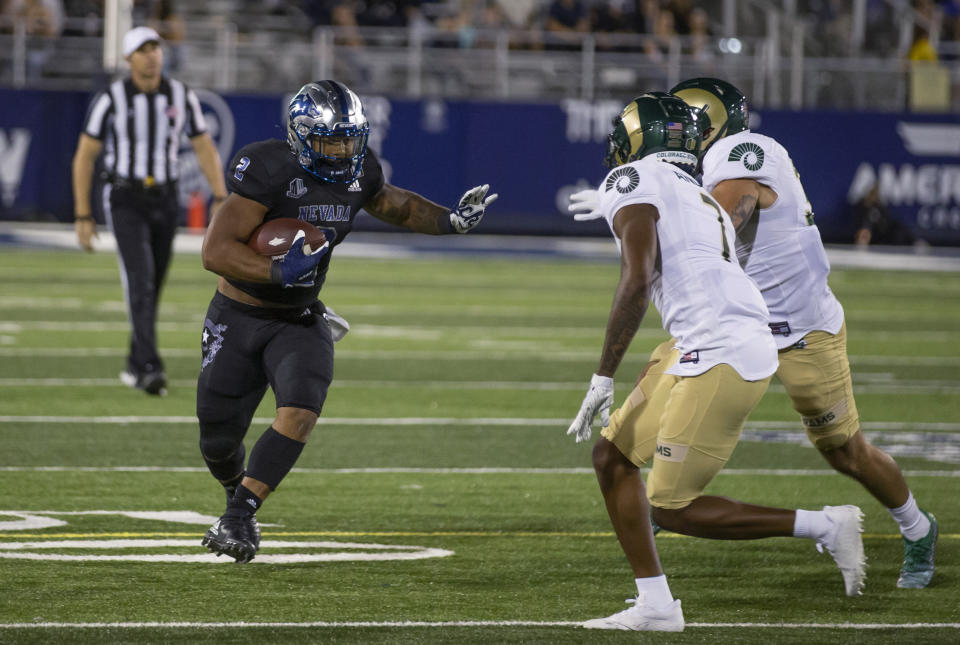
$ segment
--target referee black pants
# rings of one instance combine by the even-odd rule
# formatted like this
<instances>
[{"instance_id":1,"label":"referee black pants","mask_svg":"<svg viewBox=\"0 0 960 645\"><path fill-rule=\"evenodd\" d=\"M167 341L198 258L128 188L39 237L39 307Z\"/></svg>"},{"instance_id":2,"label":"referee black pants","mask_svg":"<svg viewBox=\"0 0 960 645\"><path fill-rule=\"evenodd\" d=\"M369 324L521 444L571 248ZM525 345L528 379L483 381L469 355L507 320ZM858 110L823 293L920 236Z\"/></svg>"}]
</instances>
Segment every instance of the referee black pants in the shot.
<instances>
[{"instance_id":1,"label":"referee black pants","mask_svg":"<svg viewBox=\"0 0 960 645\"><path fill-rule=\"evenodd\" d=\"M162 370L163 364L157 350L156 323L159 298L172 255L173 241L180 215L180 208L175 186L147 191L113 187L109 196L108 222L117 242L122 284L131 328L130 344L126 368L135 375Z\"/></svg>"}]
</instances>

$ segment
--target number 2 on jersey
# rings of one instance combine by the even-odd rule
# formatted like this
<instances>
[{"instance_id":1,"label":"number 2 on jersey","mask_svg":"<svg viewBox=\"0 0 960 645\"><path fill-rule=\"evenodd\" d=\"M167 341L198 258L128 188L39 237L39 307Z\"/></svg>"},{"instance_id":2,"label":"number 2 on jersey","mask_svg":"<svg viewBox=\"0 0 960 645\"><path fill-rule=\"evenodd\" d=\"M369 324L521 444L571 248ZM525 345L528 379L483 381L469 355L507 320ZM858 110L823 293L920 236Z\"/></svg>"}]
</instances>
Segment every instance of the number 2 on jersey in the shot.
<instances>
[{"instance_id":1,"label":"number 2 on jersey","mask_svg":"<svg viewBox=\"0 0 960 645\"><path fill-rule=\"evenodd\" d=\"M235 169L234 176L238 181L242 181L244 177L243 173L250 164L250 159L244 155L239 161Z\"/></svg>"},{"instance_id":2,"label":"number 2 on jersey","mask_svg":"<svg viewBox=\"0 0 960 645\"><path fill-rule=\"evenodd\" d=\"M722 256L725 261L730 261L730 252L728 243L725 232L725 228L723 218L723 214L718 203L705 193L701 193L702 202L712 207L717 211L718 219L721 229L722 251Z\"/></svg>"}]
</instances>

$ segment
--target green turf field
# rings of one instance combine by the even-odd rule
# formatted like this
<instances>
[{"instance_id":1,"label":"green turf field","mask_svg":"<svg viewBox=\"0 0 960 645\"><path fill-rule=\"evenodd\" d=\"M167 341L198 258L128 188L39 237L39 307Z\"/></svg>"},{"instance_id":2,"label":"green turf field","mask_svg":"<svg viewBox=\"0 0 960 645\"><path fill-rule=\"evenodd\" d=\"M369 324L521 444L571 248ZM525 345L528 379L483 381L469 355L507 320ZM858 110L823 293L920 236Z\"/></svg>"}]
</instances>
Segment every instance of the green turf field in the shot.
<instances>
[{"instance_id":1,"label":"green turf field","mask_svg":"<svg viewBox=\"0 0 960 645\"><path fill-rule=\"evenodd\" d=\"M847 599L834 563L805 540L718 542L662 535L657 540L672 590L683 602L688 628L679 635L584 632L575 623L621 610L635 591L632 576L609 525L590 465L589 449L564 435L595 367L618 271L616 262L473 257L412 260L336 258L323 296L354 328L337 347L336 378L320 423L294 471L260 511L264 543L256 560L247 566L208 560L199 538L223 508L223 491L206 471L198 451L193 399L203 316L216 282L194 255L178 254L163 301L159 336L172 385L168 398L152 398L119 384L127 340L126 317L114 255L1 248L0 253L0 642L461 643L937 643L960 642L960 564L957 559L960 514L960 279L948 273L835 271L830 284L845 305L857 401L868 437L895 455L919 501L941 519L937 574L930 588L916 592L894 588L903 548L890 515L858 485L831 472L807 443L785 396L776 382L754 412L730 464L707 490L757 503L807 508L853 503L863 507L869 568L865 595ZM625 397L649 350L666 337L652 309L617 378L617 402ZM273 418L269 392L248 438L248 449Z\"/></svg>"}]
</instances>

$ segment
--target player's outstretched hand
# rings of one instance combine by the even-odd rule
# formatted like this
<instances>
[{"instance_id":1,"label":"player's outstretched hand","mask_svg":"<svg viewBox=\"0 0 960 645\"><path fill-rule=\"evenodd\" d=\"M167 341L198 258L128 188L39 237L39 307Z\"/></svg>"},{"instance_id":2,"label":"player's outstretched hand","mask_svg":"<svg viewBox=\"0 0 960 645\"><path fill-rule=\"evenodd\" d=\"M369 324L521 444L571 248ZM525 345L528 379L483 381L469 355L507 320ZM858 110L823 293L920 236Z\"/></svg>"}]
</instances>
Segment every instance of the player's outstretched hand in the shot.
<instances>
[{"instance_id":1,"label":"player's outstretched hand","mask_svg":"<svg viewBox=\"0 0 960 645\"><path fill-rule=\"evenodd\" d=\"M571 194L569 198L568 211L575 213L574 218L577 221L586 221L603 218L603 214L600 210L599 197L599 191L592 189L587 189Z\"/></svg>"},{"instance_id":2,"label":"player's outstretched hand","mask_svg":"<svg viewBox=\"0 0 960 645\"><path fill-rule=\"evenodd\" d=\"M329 249L329 242L325 241L318 249L304 248L305 233L301 229L295 235L294 240L286 254L280 260L275 260L272 267L271 276L274 282L278 282L285 287L299 286L304 287L314 286L314 272L317 265Z\"/></svg>"},{"instance_id":3,"label":"player's outstretched hand","mask_svg":"<svg viewBox=\"0 0 960 645\"><path fill-rule=\"evenodd\" d=\"M498 194L487 195L489 185L485 184L466 191L459 201L456 209L450 213L450 224L457 233L465 233L478 225L485 212L485 208L498 198Z\"/></svg>"},{"instance_id":4,"label":"player's outstretched hand","mask_svg":"<svg viewBox=\"0 0 960 645\"><path fill-rule=\"evenodd\" d=\"M593 421L598 412L600 413L600 421L602 426L609 426L609 411L613 403L614 393L614 382L612 378L594 374L591 379L589 388L584 398L577 416L567 430L567 435L575 435L577 444L591 438Z\"/></svg>"}]
</instances>

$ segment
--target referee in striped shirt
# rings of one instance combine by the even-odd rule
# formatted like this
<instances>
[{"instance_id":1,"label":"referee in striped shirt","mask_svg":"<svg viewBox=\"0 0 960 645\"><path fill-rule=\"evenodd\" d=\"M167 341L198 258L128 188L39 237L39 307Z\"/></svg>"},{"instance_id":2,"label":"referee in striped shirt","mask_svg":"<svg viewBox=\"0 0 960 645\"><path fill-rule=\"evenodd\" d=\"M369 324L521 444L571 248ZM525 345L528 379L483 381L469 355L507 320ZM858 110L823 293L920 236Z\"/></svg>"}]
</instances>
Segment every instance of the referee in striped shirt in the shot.
<instances>
[{"instance_id":1,"label":"referee in striped shirt","mask_svg":"<svg viewBox=\"0 0 960 645\"><path fill-rule=\"evenodd\" d=\"M214 197L214 209L227 196L220 156L208 133L196 94L179 81L163 76L163 52L158 32L146 27L137 27L124 34L123 51L130 68L130 77L116 81L95 97L90 106L72 163L75 227L80 247L92 252L92 239L98 237L91 207L92 178L97 157L103 151L110 183L104 187L104 214L117 242L122 281L132 332L126 366L119 378L127 385L153 395L165 395L167 382L156 339L156 321L159 297L172 254L173 241L181 212L177 190L179 141L183 132L188 136Z\"/></svg>"}]
</instances>

